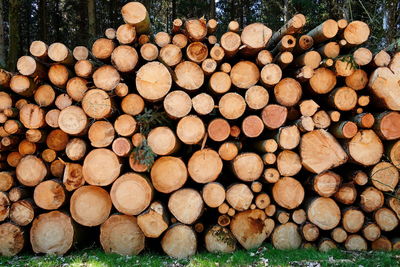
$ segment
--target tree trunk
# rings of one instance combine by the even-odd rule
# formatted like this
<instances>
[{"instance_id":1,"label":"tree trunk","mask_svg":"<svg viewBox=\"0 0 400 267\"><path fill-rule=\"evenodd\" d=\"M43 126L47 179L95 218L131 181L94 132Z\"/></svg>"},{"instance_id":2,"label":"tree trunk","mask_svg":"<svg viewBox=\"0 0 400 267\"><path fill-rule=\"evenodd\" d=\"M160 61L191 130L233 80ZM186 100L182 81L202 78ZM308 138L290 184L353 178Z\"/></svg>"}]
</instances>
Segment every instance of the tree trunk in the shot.
<instances>
[{"instance_id":1,"label":"tree trunk","mask_svg":"<svg viewBox=\"0 0 400 267\"><path fill-rule=\"evenodd\" d=\"M96 35L96 19L95 0L87 0L88 20L88 30L89 38L94 38Z\"/></svg>"},{"instance_id":2,"label":"tree trunk","mask_svg":"<svg viewBox=\"0 0 400 267\"><path fill-rule=\"evenodd\" d=\"M3 1L0 1L0 20L1 24L0 29L0 66L5 68L7 59L6 58L6 53L5 48L6 50L5 43L4 24L5 19L4 18L4 12Z\"/></svg>"},{"instance_id":3,"label":"tree trunk","mask_svg":"<svg viewBox=\"0 0 400 267\"><path fill-rule=\"evenodd\" d=\"M7 62L8 70L13 71L16 69L16 63L19 56L21 52L21 43L20 30L19 17L19 13L21 9L21 1L17 0L10 0L9 3L9 34L10 38L9 41L8 58Z\"/></svg>"}]
</instances>

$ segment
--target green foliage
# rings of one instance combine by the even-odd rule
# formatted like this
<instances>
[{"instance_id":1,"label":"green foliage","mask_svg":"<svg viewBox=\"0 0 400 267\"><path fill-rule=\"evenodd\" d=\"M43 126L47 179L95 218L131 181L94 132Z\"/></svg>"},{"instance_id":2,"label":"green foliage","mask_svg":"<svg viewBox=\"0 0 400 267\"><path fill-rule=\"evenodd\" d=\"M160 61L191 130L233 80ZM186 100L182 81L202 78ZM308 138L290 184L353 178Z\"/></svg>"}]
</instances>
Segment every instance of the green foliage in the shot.
<instances>
[{"instance_id":1,"label":"green foliage","mask_svg":"<svg viewBox=\"0 0 400 267\"><path fill-rule=\"evenodd\" d=\"M160 112L156 110L145 108L144 112L137 116L136 115L136 120L139 126L140 131L143 135L147 135L150 131L152 129L159 126L170 126L170 120L167 116L165 112Z\"/></svg>"},{"instance_id":2,"label":"green foliage","mask_svg":"<svg viewBox=\"0 0 400 267\"><path fill-rule=\"evenodd\" d=\"M320 252L314 249L302 249L285 251L275 249L270 246L266 246L258 249L249 251L239 250L233 253L221 254L214 254L205 252L201 252L188 259L175 260L164 255L146 253L135 256L121 256L114 254L106 254L100 250L87 249L71 253L66 256L44 256L40 257L29 255L23 255L12 258L0 257L0 266L39 266L43 267L58 266L102 266L147 266L151 267L168 266L210 267L231 266L309 266L362 266L366 267L387 266L399 266L400 262L400 252L396 251L388 252L377 251L363 252L348 252L337 250L333 250L326 252Z\"/></svg>"},{"instance_id":3,"label":"green foliage","mask_svg":"<svg viewBox=\"0 0 400 267\"><path fill-rule=\"evenodd\" d=\"M150 147L149 147L146 139L143 139L142 143L137 147L136 146L133 150L135 156L135 160L141 164L147 166L149 171L150 169L150 168L153 164L157 155L152 151Z\"/></svg>"}]
</instances>

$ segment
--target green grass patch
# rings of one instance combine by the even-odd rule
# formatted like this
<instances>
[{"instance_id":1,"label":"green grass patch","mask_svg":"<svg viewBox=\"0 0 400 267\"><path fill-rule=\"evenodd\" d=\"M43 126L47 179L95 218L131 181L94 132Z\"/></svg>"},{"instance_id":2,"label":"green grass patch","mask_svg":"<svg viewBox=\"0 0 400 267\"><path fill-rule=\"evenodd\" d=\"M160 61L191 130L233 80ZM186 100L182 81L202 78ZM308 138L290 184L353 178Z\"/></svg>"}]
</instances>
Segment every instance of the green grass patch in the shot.
<instances>
[{"instance_id":1,"label":"green grass patch","mask_svg":"<svg viewBox=\"0 0 400 267\"><path fill-rule=\"evenodd\" d=\"M241 250L228 254L214 254L203 252L196 255L188 259L176 260L161 254L149 253L144 253L138 256L123 256L112 254L106 254L102 251L98 249L86 249L68 254L64 256L34 256L30 254L25 254L10 258L0 257L0 266L27 266L31 267L36 266L46 267L55 266L83 266L92 267L115 266L142 266L157 267L161 266L178 267L184 266L193 267L252 266L256 267L261 266L340 266L400 266L400 251L386 252L369 251L367 252L351 252L338 250L334 250L324 253L318 251L314 249L303 249L284 251L278 250L269 245L256 250L249 251Z\"/></svg>"}]
</instances>

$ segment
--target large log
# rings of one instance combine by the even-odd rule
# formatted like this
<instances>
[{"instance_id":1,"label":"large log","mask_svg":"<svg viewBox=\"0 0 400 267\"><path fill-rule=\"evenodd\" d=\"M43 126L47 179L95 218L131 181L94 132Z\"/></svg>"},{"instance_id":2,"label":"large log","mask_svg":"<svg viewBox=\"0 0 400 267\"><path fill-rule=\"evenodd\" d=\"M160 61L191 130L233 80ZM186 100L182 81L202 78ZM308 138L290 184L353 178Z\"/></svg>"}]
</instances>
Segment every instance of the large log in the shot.
<instances>
[{"instance_id":1,"label":"large log","mask_svg":"<svg viewBox=\"0 0 400 267\"><path fill-rule=\"evenodd\" d=\"M24 232L22 228L12 223L8 222L0 224L0 255L2 256L9 257L17 255L24 247L25 245L25 241Z\"/></svg>"},{"instance_id":2,"label":"large log","mask_svg":"<svg viewBox=\"0 0 400 267\"><path fill-rule=\"evenodd\" d=\"M295 179L291 177L285 177L278 180L273 186L272 191L273 197L277 204L284 208L289 209L294 209L301 205L303 201L304 197L304 189L300 182Z\"/></svg>"},{"instance_id":3,"label":"large log","mask_svg":"<svg viewBox=\"0 0 400 267\"><path fill-rule=\"evenodd\" d=\"M167 231L163 237L161 241L161 246L164 252L171 257L178 258L178 259L185 258L192 256L196 253L197 249L197 240L196 235L193 229L189 226L182 224L178 223L170 227Z\"/></svg>"},{"instance_id":4,"label":"large log","mask_svg":"<svg viewBox=\"0 0 400 267\"><path fill-rule=\"evenodd\" d=\"M336 227L339 223L341 219L341 212L338 206L335 201L330 198L320 197L315 199L308 205L307 214L309 220L323 230L330 230Z\"/></svg>"},{"instance_id":5,"label":"large log","mask_svg":"<svg viewBox=\"0 0 400 267\"><path fill-rule=\"evenodd\" d=\"M222 161L217 152L211 149L201 149L201 150L194 152L190 158L188 164L188 172L190 176L195 182L200 183L207 183L215 181L221 173L223 165Z\"/></svg>"},{"instance_id":6,"label":"large log","mask_svg":"<svg viewBox=\"0 0 400 267\"><path fill-rule=\"evenodd\" d=\"M155 238L159 237L168 227L169 222L167 215L166 210L162 203L158 201L154 201L147 210L140 214L137 218L137 223L143 232L146 237Z\"/></svg>"},{"instance_id":7,"label":"large log","mask_svg":"<svg viewBox=\"0 0 400 267\"><path fill-rule=\"evenodd\" d=\"M168 156L164 156L166 157L161 157L155 161L153 165L150 173L153 186L158 191L164 193L170 193L182 187L185 183L187 179L188 175L187 171L186 166L183 161L179 158Z\"/></svg>"},{"instance_id":8,"label":"large log","mask_svg":"<svg viewBox=\"0 0 400 267\"><path fill-rule=\"evenodd\" d=\"M86 182L92 185L105 186L111 184L118 177L120 173L121 165L119 160L115 153L108 149L101 148L92 150L85 158L83 165L82 173L84 178Z\"/></svg>"},{"instance_id":9,"label":"large log","mask_svg":"<svg viewBox=\"0 0 400 267\"><path fill-rule=\"evenodd\" d=\"M274 231L272 235L272 243L274 247L281 250L296 249L300 247L302 241L298 229L297 225L291 222L290 222L280 225L274 229Z\"/></svg>"},{"instance_id":10,"label":"large log","mask_svg":"<svg viewBox=\"0 0 400 267\"><path fill-rule=\"evenodd\" d=\"M235 238L230 231L230 230L224 227L217 225L215 225L209 229L205 235L205 246L207 250L208 251L212 253L230 253L235 251L236 249L236 244L237 242Z\"/></svg>"}]
</instances>

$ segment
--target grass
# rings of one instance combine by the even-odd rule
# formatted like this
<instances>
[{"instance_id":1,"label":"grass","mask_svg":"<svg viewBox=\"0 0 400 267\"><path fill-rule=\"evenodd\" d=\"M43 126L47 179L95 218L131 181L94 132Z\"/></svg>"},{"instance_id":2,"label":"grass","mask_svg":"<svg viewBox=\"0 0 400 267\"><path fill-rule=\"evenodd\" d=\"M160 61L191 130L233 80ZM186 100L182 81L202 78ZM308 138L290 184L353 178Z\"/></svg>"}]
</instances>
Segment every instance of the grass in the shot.
<instances>
[{"instance_id":1,"label":"grass","mask_svg":"<svg viewBox=\"0 0 400 267\"><path fill-rule=\"evenodd\" d=\"M400 266L400 252L379 252L375 251L361 252L349 252L338 250L333 250L326 253L323 253L313 249L304 249L285 251L275 249L270 246L266 246L256 250L252 250L248 251L240 250L230 254L214 254L203 252L196 255L188 259L176 260L164 255L149 253L145 253L138 256L121 256L113 254L106 254L98 249L86 249L63 256L34 256L30 254L25 254L11 258L0 257L0 266L27 266L31 267L36 266L46 267L55 266L83 266L92 267L115 266L146 266L157 267L161 266L176 267L186 266L191 267L253 266L315 266Z\"/></svg>"}]
</instances>

